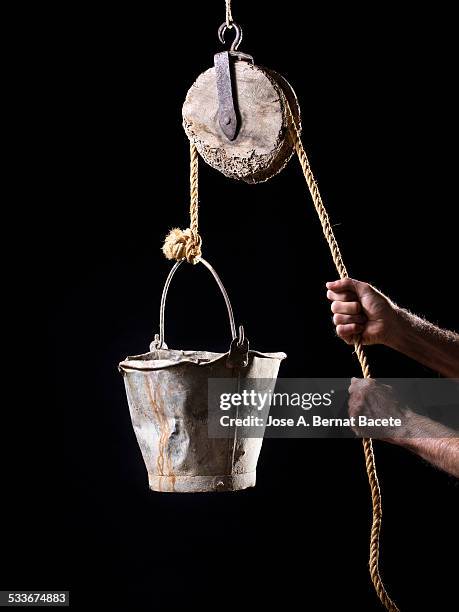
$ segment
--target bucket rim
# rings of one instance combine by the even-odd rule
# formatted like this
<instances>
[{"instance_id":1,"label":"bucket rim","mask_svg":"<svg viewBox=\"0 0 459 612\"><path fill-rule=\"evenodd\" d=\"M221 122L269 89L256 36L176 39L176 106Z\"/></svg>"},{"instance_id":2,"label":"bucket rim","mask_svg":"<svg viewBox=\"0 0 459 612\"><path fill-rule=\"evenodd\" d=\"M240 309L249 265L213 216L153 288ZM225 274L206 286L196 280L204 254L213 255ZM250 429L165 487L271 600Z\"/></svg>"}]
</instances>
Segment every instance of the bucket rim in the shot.
<instances>
[{"instance_id":1,"label":"bucket rim","mask_svg":"<svg viewBox=\"0 0 459 612\"><path fill-rule=\"evenodd\" d=\"M157 349L145 353L127 357L119 363L119 369L124 372L131 371L150 371L164 369L179 366L183 364L190 364L194 366L201 367L216 363L227 359L229 355L229 351L224 353L196 350L164 349ZM256 350L249 350L248 355L253 357L257 357L282 361L288 356L283 352L264 353ZM167 359L167 353L171 354L175 359ZM157 353L166 353L164 357L159 358Z\"/></svg>"}]
</instances>

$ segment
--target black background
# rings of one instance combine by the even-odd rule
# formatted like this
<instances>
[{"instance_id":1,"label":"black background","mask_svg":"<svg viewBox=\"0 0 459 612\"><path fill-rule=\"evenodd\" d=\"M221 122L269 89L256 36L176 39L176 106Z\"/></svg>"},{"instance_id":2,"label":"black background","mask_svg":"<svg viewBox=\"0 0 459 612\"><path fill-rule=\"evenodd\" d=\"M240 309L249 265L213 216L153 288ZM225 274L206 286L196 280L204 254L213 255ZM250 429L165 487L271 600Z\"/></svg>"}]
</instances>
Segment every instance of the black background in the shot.
<instances>
[{"instance_id":1,"label":"black background","mask_svg":"<svg viewBox=\"0 0 459 612\"><path fill-rule=\"evenodd\" d=\"M265 440L260 458L257 488L232 494L183 495L150 493L143 461L135 439L117 363L127 355L145 351L157 328L160 292L170 266L159 250L169 228L188 225L188 144L181 126L181 105L189 87L220 48L215 33L224 16L223 2L156 6L154 14L130 7L53 12L54 32L39 42L46 58L35 65L43 80L34 95L47 101L49 116L42 127L50 154L44 153L39 214L28 222L41 239L34 256L46 255L38 275L29 279L30 295L47 300L51 343L47 359L40 350L38 373L49 380L49 390L32 392L34 417L47 427L30 458L25 443L16 446L17 465L27 455L24 468L14 471L14 490L2 542L2 588L70 589L73 609L87 610L92 600L103 610L127 610L266 606L277 602L291 609L296 601L306 610L380 610L367 571L370 501L360 442L349 440ZM295 4L236 3L233 11L245 34L241 49L286 77L296 90L303 113L303 139L351 276L373 283L400 304L445 327L457 328L457 229L450 219L456 195L449 144L454 115L451 16L420 9L403 15L396 4L350 6L325 3L299 14ZM229 180L201 162L200 167L200 218L204 255L220 273L254 349L288 353L280 371L283 377L360 375L352 350L334 335L324 283L337 277L297 161L292 159L285 171L265 184L252 186ZM454 609L454 566L451 562L457 514L457 482L399 448L374 443L383 495L382 573L390 593L404 611ZM171 289L167 315L167 342L171 347L227 350L228 329L223 302L205 268L184 266ZM368 350L374 376L432 375L428 370L380 346ZM20 391L30 398L31 386L23 376Z\"/></svg>"}]
</instances>

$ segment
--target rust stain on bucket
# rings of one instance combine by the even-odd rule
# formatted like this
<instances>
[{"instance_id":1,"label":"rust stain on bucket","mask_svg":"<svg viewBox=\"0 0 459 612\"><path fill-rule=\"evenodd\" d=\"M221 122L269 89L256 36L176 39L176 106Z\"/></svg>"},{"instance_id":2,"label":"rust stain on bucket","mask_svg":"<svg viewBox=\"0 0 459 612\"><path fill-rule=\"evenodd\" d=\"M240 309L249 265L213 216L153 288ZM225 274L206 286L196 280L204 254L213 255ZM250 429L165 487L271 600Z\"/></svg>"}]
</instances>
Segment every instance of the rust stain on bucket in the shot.
<instances>
[{"instance_id":1,"label":"rust stain on bucket","mask_svg":"<svg viewBox=\"0 0 459 612\"><path fill-rule=\"evenodd\" d=\"M151 406L160 430L158 441L157 472L159 476L168 476L171 487L173 492L175 489L175 476L173 468L172 458L168 450L168 443L170 434L168 420L166 416L166 412L164 406L159 405L159 394L157 388L152 389L150 377L146 376L146 387ZM159 479L159 487L162 491L161 481ZM165 470L165 462L166 464L166 473Z\"/></svg>"}]
</instances>

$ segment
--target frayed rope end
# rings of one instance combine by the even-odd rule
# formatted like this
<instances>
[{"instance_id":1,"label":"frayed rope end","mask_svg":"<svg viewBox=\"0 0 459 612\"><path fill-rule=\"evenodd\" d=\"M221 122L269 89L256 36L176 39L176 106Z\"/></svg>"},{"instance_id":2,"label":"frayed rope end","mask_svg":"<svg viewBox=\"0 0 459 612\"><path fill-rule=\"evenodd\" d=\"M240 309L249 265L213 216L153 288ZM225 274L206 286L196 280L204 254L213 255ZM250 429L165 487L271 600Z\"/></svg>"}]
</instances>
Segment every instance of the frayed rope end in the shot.
<instances>
[{"instance_id":1,"label":"frayed rope end","mask_svg":"<svg viewBox=\"0 0 459 612\"><path fill-rule=\"evenodd\" d=\"M186 258L189 263L197 264L201 256L201 246L202 242L201 238L197 232L194 232L189 228L182 230L178 228L173 228L166 237L162 249L163 253L168 260L180 260Z\"/></svg>"}]
</instances>

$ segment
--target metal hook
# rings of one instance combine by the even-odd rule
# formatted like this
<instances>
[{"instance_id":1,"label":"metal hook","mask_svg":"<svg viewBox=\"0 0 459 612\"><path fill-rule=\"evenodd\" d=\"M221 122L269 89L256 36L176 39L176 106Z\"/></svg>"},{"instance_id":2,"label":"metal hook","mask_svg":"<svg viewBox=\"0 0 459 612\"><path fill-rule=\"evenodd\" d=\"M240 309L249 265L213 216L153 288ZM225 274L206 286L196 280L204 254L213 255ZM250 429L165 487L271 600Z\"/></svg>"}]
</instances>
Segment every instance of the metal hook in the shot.
<instances>
[{"instance_id":1,"label":"metal hook","mask_svg":"<svg viewBox=\"0 0 459 612\"><path fill-rule=\"evenodd\" d=\"M226 22L221 24L218 30L218 37L219 41L223 44L226 42L224 36L227 29L234 28L235 32L235 37L230 47L230 51L235 51L237 50L242 39L242 29L239 25L232 21L230 28L228 26Z\"/></svg>"}]
</instances>

